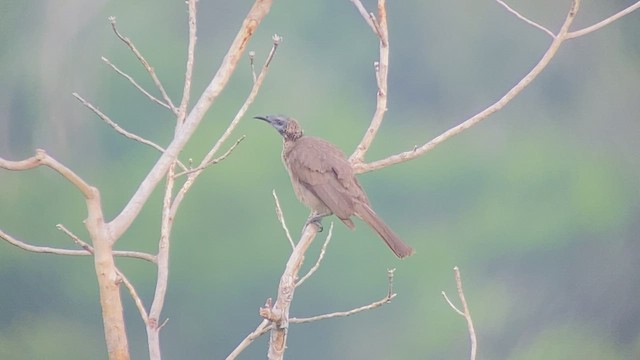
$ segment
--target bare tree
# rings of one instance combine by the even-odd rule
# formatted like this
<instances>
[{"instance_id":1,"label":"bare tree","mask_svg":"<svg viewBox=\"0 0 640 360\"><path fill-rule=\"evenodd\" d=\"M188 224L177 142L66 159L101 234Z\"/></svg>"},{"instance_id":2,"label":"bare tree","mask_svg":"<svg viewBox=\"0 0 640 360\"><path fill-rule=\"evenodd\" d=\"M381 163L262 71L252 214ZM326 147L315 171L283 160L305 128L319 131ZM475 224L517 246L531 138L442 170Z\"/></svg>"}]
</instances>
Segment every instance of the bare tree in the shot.
<instances>
[{"instance_id":1,"label":"bare tree","mask_svg":"<svg viewBox=\"0 0 640 360\"><path fill-rule=\"evenodd\" d=\"M62 225L57 226L70 236L84 250L69 250L34 246L19 240L2 231L0 236L10 243L29 251L69 255L90 255L94 257L99 288L105 336L109 359L130 359L119 284L124 284L135 302L146 327L150 357L154 359L160 359L159 333L162 326L161 314L166 293L169 270L168 264L171 232L174 218L185 196L197 178L206 168L227 158L242 139L240 138L226 150L222 149L255 97L263 81L280 38L275 35L273 48L266 60L246 100L224 132L196 167L192 168L186 166L178 159L178 155L195 132L208 109L212 106L235 70L249 40L262 20L270 10L272 0L257 0L250 9L220 66L207 87L189 111L196 39L196 0L188 0L189 40L184 85L181 101L176 104L172 101L153 68L131 41L117 30L115 18L110 19L115 35L128 47L149 73L161 97L157 98L143 88L131 77L107 60L103 60L151 100L172 112L177 120L173 138L166 148L125 130L77 93L73 95L120 134L161 151L161 156L149 172L127 204L113 220L105 221L99 189L83 180L80 176L42 150L37 150L35 156L21 161L10 161L0 158L0 168L21 171L43 166L53 169L73 184L85 198L88 214L85 224L91 236L91 245L81 240ZM165 188L158 250L156 254L114 251L113 246L135 220L152 193L164 178ZM133 286L115 264L115 256L125 256L139 258L153 262L157 269L156 291L150 307L146 308Z\"/></svg>"},{"instance_id":2,"label":"bare tree","mask_svg":"<svg viewBox=\"0 0 640 360\"><path fill-rule=\"evenodd\" d=\"M67 179L85 198L88 215L85 223L91 238L91 243L82 240L61 224L57 227L70 237L80 249L63 249L30 245L0 230L0 236L11 244L32 252L80 256L93 256L100 295L103 323L109 359L130 359L119 285L124 285L133 299L146 327L150 358L161 359L159 333L164 323L162 312L168 283L170 244L173 221L185 196L198 177L205 169L226 159L243 139L239 138L223 150L234 130L257 95L281 38L274 35L272 49L259 72L253 74L254 84L246 99L226 129L196 166L187 165L179 159L179 154L196 130L207 111L213 104L235 70L249 40L271 8L271 0L256 0L245 18L222 63L207 87L191 107L190 100L196 38L196 0L188 0L189 39L183 92L179 103L171 99L153 68L131 41L117 30L115 18L110 19L116 35L130 50L145 68L154 82L158 96L143 88L138 82L104 57L104 62L156 104L165 108L173 114L176 120L173 138L166 147L127 131L79 94L73 96L121 135L156 149L161 155L119 214L108 222L105 218L99 189L42 150L37 150L34 156L24 160L13 161L0 158L0 168L17 171L29 170L41 166L49 167ZM374 65L377 104L370 124L350 158L356 172L363 173L418 158L443 142L484 120L507 105L545 69L565 41L589 34L640 8L640 1L591 26L571 31L571 26L580 8L580 0L573 0L562 25L554 32L520 14L501 0L496 1L520 19L549 35L552 41L537 64L497 101L482 111L420 146L371 162L365 162L365 155L374 140L387 110L387 81L389 65L389 38L385 0L378 0L376 12L369 12L359 0L351 0L379 41L379 58ZM275 301L268 299L259 314L264 319L237 347L226 359L233 359L258 337L270 331L268 359L283 359L289 325L351 315L389 303L396 295L392 290L394 270L388 270L388 288L381 300L355 309L306 318L289 317L289 311L295 289L307 280L319 267L332 235L331 227L316 263L302 278L299 273L307 249L317 235L316 227L307 225L297 243L291 238L277 198L274 193L278 218L293 248L280 280ZM135 220L152 193L164 179L164 195L158 251L153 254L130 251L114 251L113 247ZM150 306L145 306L133 285L116 265L114 257L130 257L148 261L156 265L157 275L155 293ZM472 343L471 359L475 358L476 348L475 332L457 268L456 281L464 310L460 311L448 300L450 305L466 318ZM250 53L252 68L255 55Z\"/></svg>"}]
</instances>

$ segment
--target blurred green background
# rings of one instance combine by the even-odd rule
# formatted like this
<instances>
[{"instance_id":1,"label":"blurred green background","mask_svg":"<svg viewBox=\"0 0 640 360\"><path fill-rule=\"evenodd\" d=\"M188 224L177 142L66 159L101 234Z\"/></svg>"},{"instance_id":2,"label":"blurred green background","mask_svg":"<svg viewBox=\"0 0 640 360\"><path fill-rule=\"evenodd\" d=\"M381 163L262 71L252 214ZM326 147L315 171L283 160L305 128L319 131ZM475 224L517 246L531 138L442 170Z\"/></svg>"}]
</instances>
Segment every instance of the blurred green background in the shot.
<instances>
[{"instance_id":1,"label":"blurred green background","mask_svg":"<svg viewBox=\"0 0 640 360\"><path fill-rule=\"evenodd\" d=\"M502 111L416 160L359 176L376 210L418 253L400 262L361 221L353 233L337 222L333 240L320 270L297 291L290 315L300 317L354 308L382 298L386 291L386 268L397 268L394 289L399 295L389 306L350 317L290 327L287 359L463 359L469 357L466 324L441 298L441 289L456 297L452 267L460 266L479 341L479 359L637 359L640 353L640 219L640 100L640 20L635 13L595 33L567 42L543 74ZM20 160L43 148L101 190L108 219L119 212L159 155L151 149L118 135L70 96L77 91L128 130L167 145L173 128L171 113L150 102L99 60L105 56L152 91L154 87L142 68L112 33L106 17L116 15L119 27L152 63L175 102L179 100L186 48L186 8L182 2L131 1L29 1L0 3L0 156ZM271 189L278 191L290 228L297 234L308 212L295 198L280 160L279 134L246 116L233 137L248 136L229 158L200 176L177 216L172 241L170 285L163 315L170 319L161 335L165 359L223 359L259 322L258 309L275 291L290 248L275 217ZM367 159L375 160L425 142L496 101L536 63L550 42L549 36L523 23L493 1L410 1L388 2L390 39L389 112ZM285 113L300 119L307 133L327 138L351 154L375 110L375 81L372 64L377 58L377 41L349 1L315 2L277 1L249 45L260 65L270 49L272 33L285 37L263 87L248 115ZM91 259L33 254L0 242L0 359L106 359L96 282ZM75 245L54 226L61 222L86 240L84 201L76 190L51 170L39 169L24 173L0 172L0 228L29 243L68 248ZM204 90L252 2L200 1L194 94ZM246 57L181 157L199 160L230 122L252 85ZM134 225L117 244L118 249L154 251L159 237L160 192L156 193ZM508 3L553 30L560 26L570 1L519 1ZM136 286L146 305L150 305L155 283L153 266L138 260L118 259L118 263ZM584 1L574 29L592 24L634 2L629 0ZM147 358L145 329L127 293L123 293L132 358ZM261 338L242 354L243 359L265 358L267 337ZM312 265L322 243L320 235L307 257L306 267Z\"/></svg>"}]
</instances>

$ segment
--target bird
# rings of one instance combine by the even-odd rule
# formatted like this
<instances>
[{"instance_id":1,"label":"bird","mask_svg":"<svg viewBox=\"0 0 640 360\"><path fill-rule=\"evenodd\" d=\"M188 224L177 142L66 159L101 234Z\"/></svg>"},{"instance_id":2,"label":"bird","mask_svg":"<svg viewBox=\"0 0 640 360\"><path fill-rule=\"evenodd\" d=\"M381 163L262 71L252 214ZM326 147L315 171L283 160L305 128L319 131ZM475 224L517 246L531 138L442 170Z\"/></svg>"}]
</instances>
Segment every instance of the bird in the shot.
<instances>
[{"instance_id":1,"label":"bird","mask_svg":"<svg viewBox=\"0 0 640 360\"><path fill-rule=\"evenodd\" d=\"M278 131L283 138L282 160L289 174L294 191L298 199L312 211L305 225L312 223L317 224L320 232L322 230L321 219L334 214L350 229L356 228L350 217L355 216L361 219L371 227L382 239L398 258L403 258L413 254L414 250L396 235L373 210L367 196L355 175L354 169L341 150L331 143L321 138L312 136L306 136L299 124L294 118L283 115L254 116L254 118L265 121Z\"/></svg>"}]
</instances>

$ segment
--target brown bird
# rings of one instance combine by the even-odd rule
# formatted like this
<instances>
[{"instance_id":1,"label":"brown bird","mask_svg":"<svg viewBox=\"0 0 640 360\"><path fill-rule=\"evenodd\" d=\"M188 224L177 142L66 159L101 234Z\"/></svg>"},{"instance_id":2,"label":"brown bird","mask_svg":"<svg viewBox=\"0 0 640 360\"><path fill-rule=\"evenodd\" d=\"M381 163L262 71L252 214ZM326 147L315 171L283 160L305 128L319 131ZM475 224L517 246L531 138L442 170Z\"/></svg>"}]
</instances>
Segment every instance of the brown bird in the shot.
<instances>
[{"instance_id":1,"label":"brown bird","mask_svg":"<svg viewBox=\"0 0 640 360\"><path fill-rule=\"evenodd\" d=\"M414 250L400 239L382 220L372 209L369 201L354 173L353 168L341 150L334 145L320 138L305 135L295 119L282 115L255 116L271 125L284 137L282 157L291 179L295 194L301 202L310 208L312 212L306 223L315 223L322 229L320 222L321 218L334 214L350 229L354 229L354 224L350 218L353 214L360 218L376 231L398 258L403 258L412 254Z\"/></svg>"}]
</instances>

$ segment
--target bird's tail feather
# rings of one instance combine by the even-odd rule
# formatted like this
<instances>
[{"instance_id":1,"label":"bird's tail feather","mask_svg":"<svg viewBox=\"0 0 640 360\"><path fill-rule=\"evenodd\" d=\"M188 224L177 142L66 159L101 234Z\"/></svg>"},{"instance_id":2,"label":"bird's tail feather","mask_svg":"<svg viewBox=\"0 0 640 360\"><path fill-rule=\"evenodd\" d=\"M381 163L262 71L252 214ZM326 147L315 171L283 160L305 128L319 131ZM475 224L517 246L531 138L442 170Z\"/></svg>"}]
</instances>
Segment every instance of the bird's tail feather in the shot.
<instances>
[{"instance_id":1,"label":"bird's tail feather","mask_svg":"<svg viewBox=\"0 0 640 360\"><path fill-rule=\"evenodd\" d=\"M358 203L355 207L355 214L368 224L371 228L375 230L397 257L402 258L412 255L414 250L397 236L368 205L363 203Z\"/></svg>"}]
</instances>

